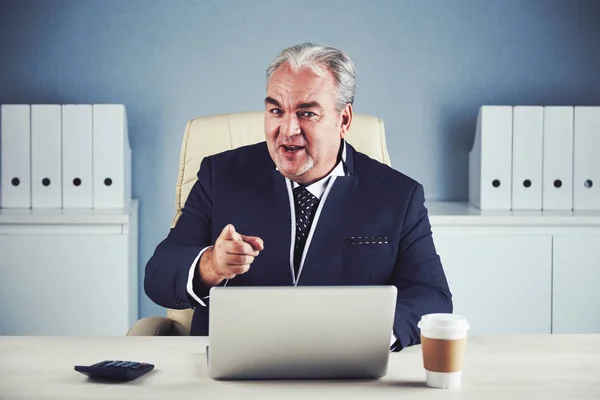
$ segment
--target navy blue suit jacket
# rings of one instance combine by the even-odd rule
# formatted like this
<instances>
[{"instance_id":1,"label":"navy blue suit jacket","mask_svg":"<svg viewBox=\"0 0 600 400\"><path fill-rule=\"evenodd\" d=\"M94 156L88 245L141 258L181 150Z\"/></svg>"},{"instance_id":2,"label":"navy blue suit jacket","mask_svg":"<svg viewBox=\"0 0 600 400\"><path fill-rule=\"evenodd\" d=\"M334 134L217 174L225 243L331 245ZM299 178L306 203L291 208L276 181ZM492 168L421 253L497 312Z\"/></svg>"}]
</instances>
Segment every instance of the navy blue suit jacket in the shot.
<instances>
[{"instance_id":1,"label":"navy blue suit jacket","mask_svg":"<svg viewBox=\"0 0 600 400\"><path fill-rule=\"evenodd\" d=\"M407 176L358 152L348 144L345 165L347 176L337 177L325 202L297 285L395 285L398 290L394 329L400 348L420 343L417 323L422 315L435 312L452 312L451 296L442 266L434 246L422 186ZM164 307L178 309L195 307L191 330L191 335L208 335L208 307L200 306L188 293L186 289L190 267L202 249L214 244L224 227L231 222L241 234L261 237L265 248L254 261L249 271L228 281L227 286L293 286L293 279L290 265L291 213L286 180L277 170L268 152L267 143L263 142L203 158L198 174L198 179L190 193L177 224L157 247L145 269L145 292L154 302ZM388 243L359 245L351 242L351 237L386 237ZM197 270L193 290L200 297L208 295L209 288L202 284Z\"/></svg>"}]
</instances>

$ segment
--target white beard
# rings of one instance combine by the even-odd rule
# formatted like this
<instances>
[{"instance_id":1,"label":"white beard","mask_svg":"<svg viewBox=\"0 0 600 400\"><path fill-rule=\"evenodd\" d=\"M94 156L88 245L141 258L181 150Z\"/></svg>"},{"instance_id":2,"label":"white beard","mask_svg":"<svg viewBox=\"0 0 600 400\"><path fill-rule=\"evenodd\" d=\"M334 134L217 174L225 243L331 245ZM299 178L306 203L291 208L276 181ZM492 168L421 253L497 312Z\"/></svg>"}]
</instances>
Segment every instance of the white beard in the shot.
<instances>
[{"instance_id":1,"label":"white beard","mask_svg":"<svg viewBox=\"0 0 600 400\"><path fill-rule=\"evenodd\" d=\"M281 163L277 161L277 166L280 171L284 172L289 175L294 176L300 176L304 174L314 167L314 162L313 158L309 155L308 155L306 160L303 165L301 165L299 169L294 172L295 171L290 171L281 167ZM279 156L281 155L277 154L277 158L281 157Z\"/></svg>"}]
</instances>

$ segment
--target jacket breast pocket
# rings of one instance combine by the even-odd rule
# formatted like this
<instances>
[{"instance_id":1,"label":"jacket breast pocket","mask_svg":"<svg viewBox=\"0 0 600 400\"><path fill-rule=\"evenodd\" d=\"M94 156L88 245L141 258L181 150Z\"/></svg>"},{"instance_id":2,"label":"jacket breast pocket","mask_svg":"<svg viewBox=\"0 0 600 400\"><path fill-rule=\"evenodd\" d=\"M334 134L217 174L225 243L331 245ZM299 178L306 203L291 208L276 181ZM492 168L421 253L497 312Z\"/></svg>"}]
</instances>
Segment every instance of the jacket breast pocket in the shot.
<instances>
[{"instance_id":1,"label":"jacket breast pocket","mask_svg":"<svg viewBox=\"0 0 600 400\"><path fill-rule=\"evenodd\" d=\"M391 273L393 267L392 256L392 247L387 237L383 236L363 237L357 236L355 237L347 237L344 244L344 270L347 284L384 284Z\"/></svg>"}]
</instances>

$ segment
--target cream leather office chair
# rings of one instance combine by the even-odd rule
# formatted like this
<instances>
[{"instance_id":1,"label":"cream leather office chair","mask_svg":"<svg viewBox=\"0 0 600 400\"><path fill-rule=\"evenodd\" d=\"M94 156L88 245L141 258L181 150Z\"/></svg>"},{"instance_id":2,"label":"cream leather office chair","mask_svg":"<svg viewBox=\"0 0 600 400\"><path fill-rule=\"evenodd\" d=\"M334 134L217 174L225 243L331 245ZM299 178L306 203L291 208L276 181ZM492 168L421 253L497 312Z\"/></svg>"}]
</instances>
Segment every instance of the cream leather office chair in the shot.
<instances>
[{"instance_id":1,"label":"cream leather office chair","mask_svg":"<svg viewBox=\"0 0 600 400\"><path fill-rule=\"evenodd\" d=\"M197 178L198 169L203 158L207 156L242 146L264 141L264 111L226 114L196 118L188 122L185 129L181 151L179 172L176 187L176 213L171 226L175 226L185 204L187 197ZM354 115L351 127L346 137L347 141L359 151L373 158L390 166L390 162L385 137L384 124L382 120L375 117L363 115ZM183 310L167 309L167 317L148 317L137 321L127 335L189 335L193 310L189 309Z\"/></svg>"}]
</instances>

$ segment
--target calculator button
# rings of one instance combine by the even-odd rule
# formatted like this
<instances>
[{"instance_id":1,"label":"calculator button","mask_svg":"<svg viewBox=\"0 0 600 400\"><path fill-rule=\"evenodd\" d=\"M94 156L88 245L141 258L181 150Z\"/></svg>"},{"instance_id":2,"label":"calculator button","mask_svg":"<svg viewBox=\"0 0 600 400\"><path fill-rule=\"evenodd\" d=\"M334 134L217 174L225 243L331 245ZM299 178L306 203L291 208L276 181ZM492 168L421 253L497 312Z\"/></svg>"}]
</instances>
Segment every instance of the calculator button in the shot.
<instances>
[{"instance_id":1,"label":"calculator button","mask_svg":"<svg viewBox=\"0 0 600 400\"><path fill-rule=\"evenodd\" d=\"M104 360L106 361L102 361L95 364L91 365L91 367L98 367L105 366L103 365L110 363L108 362L112 362L109 360Z\"/></svg>"}]
</instances>

